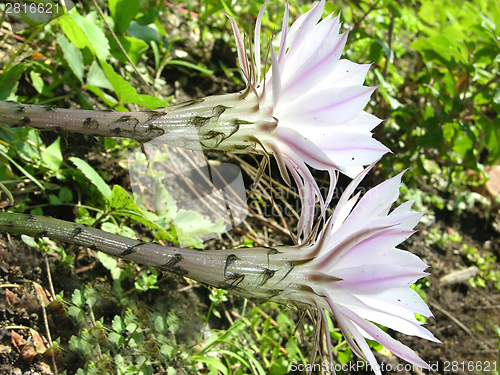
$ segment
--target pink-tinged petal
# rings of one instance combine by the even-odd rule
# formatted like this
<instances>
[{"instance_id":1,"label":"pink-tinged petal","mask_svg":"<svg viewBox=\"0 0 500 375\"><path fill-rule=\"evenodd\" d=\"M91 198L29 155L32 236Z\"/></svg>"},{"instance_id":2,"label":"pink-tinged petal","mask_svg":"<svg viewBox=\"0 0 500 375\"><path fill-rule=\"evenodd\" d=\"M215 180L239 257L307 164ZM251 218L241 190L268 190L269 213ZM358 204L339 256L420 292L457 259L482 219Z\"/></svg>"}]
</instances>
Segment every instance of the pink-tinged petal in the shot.
<instances>
[{"instance_id":1,"label":"pink-tinged petal","mask_svg":"<svg viewBox=\"0 0 500 375\"><path fill-rule=\"evenodd\" d=\"M328 40L328 38L332 37L339 34L340 24L339 17L333 17L333 14L330 14L318 23L315 28L314 28L305 45L305 50L304 48L303 53L306 57L312 53L314 46L320 46L321 49L323 49L322 43Z\"/></svg>"},{"instance_id":2,"label":"pink-tinged petal","mask_svg":"<svg viewBox=\"0 0 500 375\"><path fill-rule=\"evenodd\" d=\"M325 239L323 246L332 250L327 253L327 255L315 260L314 265L315 269L322 269L328 272L349 252L355 250L355 246L365 240L375 235L380 236L387 234L392 227L390 226L368 226L366 227L362 227L355 232L354 233L340 234L340 237L335 235L330 238Z\"/></svg>"},{"instance_id":3,"label":"pink-tinged petal","mask_svg":"<svg viewBox=\"0 0 500 375\"><path fill-rule=\"evenodd\" d=\"M394 339L378 327L362 318L353 312L341 306L336 306L340 313L358 325L374 339L386 348L401 358L413 364L429 370L429 365L419 357L416 353L406 346Z\"/></svg>"},{"instance_id":4,"label":"pink-tinged petal","mask_svg":"<svg viewBox=\"0 0 500 375\"><path fill-rule=\"evenodd\" d=\"M294 153L289 153L284 151L285 160L288 159L293 163L294 168L301 176L304 180L304 184L310 188L305 190L309 191L313 196L315 195L318 199L320 203L321 211L321 215L324 216L326 208L324 204L324 200L321 194L321 192L315 180L310 171L301 159Z\"/></svg>"},{"instance_id":5,"label":"pink-tinged petal","mask_svg":"<svg viewBox=\"0 0 500 375\"><path fill-rule=\"evenodd\" d=\"M306 93L301 97L292 103L283 105L276 109L276 117L286 122L291 127L305 125L312 127L330 126L339 124L343 124L359 115L368 102L374 88L358 86L350 87L331 87L310 93Z\"/></svg>"},{"instance_id":6,"label":"pink-tinged petal","mask_svg":"<svg viewBox=\"0 0 500 375\"><path fill-rule=\"evenodd\" d=\"M387 147L372 137L370 133L364 134L352 132L350 133L338 132L333 129L331 131L320 129L312 129L309 133L308 139L323 151L329 159L335 161L337 165L345 168L353 166L367 165L376 160L381 158L382 156L390 151ZM304 129L296 130L302 134L307 134L307 130Z\"/></svg>"},{"instance_id":7,"label":"pink-tinged petal","mask_svg":"<svg viewBox=\"0 0 500 375\"><path fill-rule=\"evenodd\" d=\"M313 87L317 86L336 65L347 41L347 33L334 36L329 38L328 41L324 42L321 49L317 55L313 54L294 72L292 76L287 79L285 75L286 83L283 89L283 101L293 101L297 98L302 96Z\"/></svg>"},{"instance_id":8,"label":"pink-tinged petal","mask_svg":"<svg viewBox=\"0 0 500 375\"><path fill-rule=\"evenodd\" d=\"M390 312L390 313L412 321L415 319L414 314L417 313L426 317L431 317L433 316L429 308L419 295L413 290L409 288L392 288L375 295L368 295L360 294L355 296L368 306L375 306L380 310Z\"/></svg>"},{"instance_id":9,"label":"pink-tinged petal","mask_svg":"<svg viewBox=\"0 0 500 375\"><path fill-rule=\"evenodd\" d=\"M347 201L343 206L339 208L337 204L337 206L335 210L337 214L338 209L338 213L336 217L336 221L332 228L332 233L336 232L341 226L345 220L347 218L360 197L361 191L359 191L356 195ZM325 248L325 251L327 252L331 251L327 248Z\"/></svg>"},{"instance_id":10,"label":"pink-tinged petal","mask_svg":"<svg viewBox=\"0 0 500 375\"><path fill-rule=\"evenodd\" d=\"M333 70L325 77L325 80L331 81L336 86L346 87L348 86L363 85L367 74L371 64L358 64L345 59L341 59L337 64Z\"/></svg>"},{"instance_id":11,"label":"pink-tinged petal","mask_svg":"<svg viewBox=\"0 0 500 375\"><path fill-rule=\"evenodd\" d=\"M429 274L415 270L409 270L408 268L396 266L385 267L369 265L361 265L361 266L335 270L335 276L344 280L337 282L335 286L337 290L343 290L352 293L379 293L385 289L394 288L411 287L417 280Z\"/></svg>"},{"instance_id":12,"label":"pink-tinged petal","mask_svg":"<svg viewBox=\"0 0 500 375\"><path fill-rule=\"evenodd\" d=\"M380 259L378 263L383 264L381 259L385 258L390 260L393 265L406 268L412 272L422 272L428 268L427 264L421 260L418 256L407 251L402 250L395 248L397 249L387 249L381 252L378 252L376 256Z\"/></svg>"},{"instance_id":13,"label":"pink-tinged petal","mask_svg":"<svg viewBox=\"0 0 500 375\"><path fill-rule=\"evenodd\" d=\"M255 26L254 43L254 53L255 65L257 77L256 82L259 83L260 81L261 69L260 38L261 28L263 16L269 0L266 0L260 10L257 18Z\"/></svg>"},{"instance_id":14,"label":"pink-tinged petal","mask_svg":"<svg viewBox=\"0 0 500 375\"><path fill-rule=\"evenodd\" d=\"M441 343L429 330L423 327L418 324L419 322L415 323L405 320L395 315L388 314L383 312L375 311L372 309L368 309L363 317L365 319L377 324L381 325L409 336L414 336L433 342L437 343ZM359 316L363 315L358 313L358 311L354 310Z\"/></svg>"},{"instance_id":15,"label":"pink-tinged petal","mask_svg":"<svg viewBox=\"0 0 500 375\"><path fill-rule=\"evenodd\" d=\"M371 223L368 225L362 226L354 232L347 232L346 234L341 226L342 231L330 238L325 240L325 244L326 248L335 249L328 252L328 258L317 260L322 262L322 265L325 269L350 267L351 262L354 265L366 264L358 259L366 259L371 264L373 264L372 259L384 259L385 255L389 259L396 261L398 253L385 254L387 251L405 240L415 232L408 230L400 230L397 226L391 225L376 225L376 223ZM361 258L363 254L368 254L368 258ZM354 262L357 257L358 262ZM427 266L422 268L423 271ZM373 246L381 246L376 248Z\"/></svg>"},{"instance_id":16,"label":"pink-tinged petal","mask_svg":"<svg viewBox=\"0 0 500 375\"><path fill-rule=\"evenodd\" d=\"M370 222L380 225L389 225L398 224L397 229L404 231L408 231L412 229L417 225L421 218L423 214L422 212L418 212L407 210L394 214L394 211L387 216L376 217Z\"/></svg>"},{"instance_id":17,"label":"pink-tinged petal","mask_svg":"<svg viewBox=\"0 0 500 375\"><path fill-rule=\"evenodd\" d=\"M377 303L373 304L378 299L372 298L373 302L362 296L336 293L334 291L329 293L330 298L336 303L352 311L364 319L384 326L411 336L415 336L435 342L440 342L428 330L421 326L423 324L414 318L414 311L412 313L398 309L392 310L393 305L387 305L385 309L382 305ZM364 300L369 300L370 304L364 303ZM409 319L405 318L402 314L408 316Z\"/></svg>"},{"instance_id":18,"label":"pink-tinged petal","mask_svg":"<svg viewBox=\"0 0 500 375\"><path fill-rule=\"evenodd\" d=\"M295 181L299 192L299 196L301 203L302 210L297 227L297 238L300 239L303 234L308 232L307 227L309 223L314 215L315 214L310 211L314 209L314 204L310 200L310 193L304 186L304 178L298 173L298 169L294 163L287 159L287 166Z\"/></svg>"},{"instance_id":19,"label":"pink-tinged petal","mask_svg":"<svg viewBox=\"0 0 500 375\"><path fill-rule=\"evenodd\" d=\"M349 346L353 351L356 355L367 362L370 362L358 346L351 336L350 332L358 330L353 326L351 321L340 314L336 314L334 307L330 307L336 305L332 302L329 302L329 309L335 317L344 337L348 343ZM368 347L367 353L373 355ZM364 339L361 341L365 341Z\"/></svg>"},{"instance_id":20,"label":"pink-tinged petal","mask_svg":"<svg viewBox=\"0 0 500 375\"><path fill-rule=\"evenodd\" d=\"M273 105L273 109L275 109L280 99L281 87L281 74L276 54L273 47L272 49L271 47L272 70L273 75L272 80Z\"/></svg>"},{"instance_id":21,"label":"pink-tinged petal","mask_svg":"<svg viewBox=\"0 0 500 375\"><path fill-rule=\"evenodd\" d=\"M390 230L374 235L355 245L343 254L341 258L339 258L335 264L335 267L342 268L352 267L360 264L360 259L368 259L369 263L373 264L381 262L386 262L393 259L396 254L389 254L385 253L387 248L391 249L407 239L415 231L406 231L402 232L396 229ZM328 242L328 246L335 246L337 242Z\"/></svg>"},{"instance_id":22,"label":"pink-tinged petal","mask_svg":"<svg viewBox=\"0 0 500 375\"><path fill-rule=\"evenodd\" d=\"M325 206L329 206L330 203L334 193L338 178L338 171L334 170L329 170L330 181L329 190L327 196L325 200Z\"/></svg>"},{"instance_id":23,"label":"pink-tinged petal","mask_svg":"<svg viewBox=\"0 0 500 375\"><path fill-rule=\"evenodd\" d=\"M314 9L315 8L313 8L308 11L300 16L299 17L299 18L295 20L288 30L287 40L285 46L285 50L288 50L290 46L293 42L297 36L300 29L302 25L309 15Z\"/></svg>"},{"instance_id":24,"label":"pink-tinged petal","mask_svg":"<svg viewBox=\"0 0 500 375\"><path fill-rule=\"evenodd\" d=\"M353 178L360 174L363 170L363 166L343 166L341 170L346 176L352 179Z\"/></svg>"},{"instance_id":25,"label":"pink-tinged petal","mask_svg":"<svg viewBox=\"0 0 500 375\"><path fill-rule=\"evenodd\" d=\"M353 230L359 227L359 223L367 218L374 218L382 214L385 216L392 205L397 199L399 195L399 189L401 185L402 172L396 176L378 185L372 189L368 190L353 210L349 218L345 221L344 225L345 231Z\"/></svg>"},{"instance_id":26,"label":"pink-tinged petal","mask_svg":"<svg viewBox=\"0 0 500 375\"><path fill-rule=\"evenodd\" d=\"M410 210L412 206L415 201L413 199L402 204L393 210L390 215L397 215L404 214L410 211ZM425 213L421 213L422 215Z\"/></svg>"},{"instance_id":27,"label":"pink-tinged petal","mask_svg":"<svg viewBox=\"0 0 500 375\"><path fill-rule=\"evenodd\" d=\"M225 13L229 20L230 20L236 42L239 63L242 70L244 76L248 83L250 83L250 73L249 68L248 61L246 57L246 51L243 39L234 19Z\"/></svg>"},{"instance_id":28,"label":"pink-tinged petal","mask_svg":"<svg viewBox=\"0 0 500 375\"><path fill-rule=\"evenodd\" d=\"M289 16L288 1L287 1L283 20L281 36L281 39L278 52L278 59L280 70L281 71L283 71L285 63L286 44L287 40L288 32L288 26Z\"/></svg>"},{"instance_id":29,"label":"pink-tinged petal","mask_svg":"<svg viewBox=\"0 0 500 375\"><path fill-rule=\"evenodd\" d=\"M343 308L335 303L331 308L334 315L345 338L350 337L350 333L354 338L356 342L355 344L351 338L351 340L347 340L350 347L358 356L368 362L372 368L376 375L382 375L377 361L374 356L365 339L350 319L346 318L339 310ZM364 352L360 354L360 348Z\"/></svg>"},{"instance_id":30,"label":"pink-tinged petal","mask_svg":"<svg viewBox=\"0 0 500 375\"><path fill-rule=\"evenodd\" d=\"M353 118L347 121L344 126L351 131L356 131L362 133L366 133L374 129L378 125L382 122L382 120L371 114L365 112L361 112L360 114Z\"/></svg>"},{"instance_id":31,"label":"pink-tinged petal","mask_svg":"<svg viewBox=\"0 0 500 375\"><path fill-rule=\"evenodd\" d=\"M291 186L291 181L287 171L287 167L286 166L284 157L281 150L276 144L276 143L271 140L267 140L263 143L271 149L276 158L279 170L282 178L288 186Z\"/></svg>"},{"instance_id":32,"label":"pink-tinged petal","mask_svg":"<svg viewBox=\"0 0 500 375\"><path fill-rule=\"evenodd\" d=\"M296 59L293 64L289 63L283 71L283 79L286 80L293 78L293 75L300 75L297 70L301 67L304 68L304 65L307 69L307 64L312 64L318 54L326 48L328 50L327 43L333 38L338 38L339 26L339 20L337 16L336 18L327 18L321 21L314 29L304 46L300 59ZM325 73L329 74L330 72Z\"/></svg>"},{"instance_id":33,"label":"pink-tinged petal","mask_svg":"<svg viewBox=\"0 0 500 375\"><path fill-rule=\"evenodd\" d=\"M323 12L325 1L321 0L317 5L293 24L290 30L290 42L287 54L287 60L293 65L297 62L308 38L318 22ZM299 26L295 27L295 24L300 20Z\"/></svg>"},{"instance_id":34,"label":"pink-tinged petal","mask_svg":"<svg viewBox=\"0 0 500 375\"><path fill-rule=\"evenodd\" d=\"M377 219L377 223L386 223L386 224L394 222L400 222L398 228L405 230L411 229L415 227L418 223L422 217L424 213L422 212L418 212L407 210L404 212L398 212L397 214L391 213L389 216Z\"/></svg>"},{"instance_id":35,"label":"pink-tinged petal","mask_svg":"<svg viewBox=\"0 0 500 375\"><path fill-rule=\"evenodd\" d=\"M337 230L337 222L343 222L343 220L339 220L342 210L349 200L349 199L356 189L361 181L366 175L373 167L377 161L375 161L355 177L344 191L338 202L336 207L330 219L328 224L326 225L326 229L322 237L327 239L331 237Z\"/></svg>"},{"instance_id":36,"label":"pink-tinged petal","mask_svg":"<svg viewBox=\"0 0 500 375\"><path fill-rule=\"evenodd\" d=\"M293 129L278 126L278 128L274 131L273 136L289 147L294 152L308 164L314 168L323 170L334 169L340 169L321 149L308 139Z\"/></svg>"}]
</instances>

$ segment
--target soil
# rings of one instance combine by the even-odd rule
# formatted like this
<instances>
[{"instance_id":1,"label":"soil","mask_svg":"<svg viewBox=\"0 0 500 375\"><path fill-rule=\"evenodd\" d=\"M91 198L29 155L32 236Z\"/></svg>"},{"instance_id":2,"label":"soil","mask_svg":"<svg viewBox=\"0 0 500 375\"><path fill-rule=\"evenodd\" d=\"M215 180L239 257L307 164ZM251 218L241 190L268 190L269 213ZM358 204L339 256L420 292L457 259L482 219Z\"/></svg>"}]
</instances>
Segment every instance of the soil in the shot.
<instances>
[{"instance_id":1,"label":"soil","mask_svg":"<svg viewBox=\"0 0 500 375\"><path fill-rule=\"evenodd\" d=\"M452 212L435 210L436 221L429 226L419 223L418 230L402 247L419 256L429 265L431 274L425 287L426 300L436 317L427 320L426 326L443 344L436 344L392 332L393 336L413 349L432 366L432 374L451 373L455 374L494 373L479 369L499 369L498 349L499 345L495 326L499 326L500 305L499 280L486 282L484 287L471 285L467 279L451 284L440 283L442 277L475 265L463 252L463 245L474 247L483 258L489 255L500 259L500 212L497 208L469 207L458 216ZM53 340L60 339L62 347L76 329L58 302L46 303L44 293L35 288L37 284L49 292L52 288L56 294L63 291L66 297L90 280L99 279L104 288L112 283L92 251L80 248L67 250L76 256L76 266L71 270L54 267L60 259L53 255L44 258L39 250L28 246L17 237L1 234L0 240L0 374L54 374L51 355L40 355L39 345L47 343L42 340L37 341L33 331L46 338L49 330ZM172 275L159 285L161 289L140 294L145 306L155 306L160 302L164 308L173 308L185 322L184 335L190 337L200 330L200 320L194 317L198 313L205 314L210 303L206 289L188 284L185 279ZM242 89L225 79L221 71L210 77L193 76L170 65L162 74L167 83L161 90L163 95L174 95L180 101L195 97ZM83 136L68 135L64 156L83 155L89 160L104 162L102 141L91 142ZM233 66L236 59L235 55L222 40L204 47L212 56L201 56L202 46L186 44L182 47L194 61L201 59L224 62L226 66ZM433 227L440 233L459 234L462 238L461 242L448 242L441 247L428 241L428 236ZM128 186L127 175L111 161L105 168L109 172L110 182ZM233 239L227 237L211 240L209 247L232 247L247 231L232 233ZM74 355L65 352L57 365L70 373L81 364ZM71 221L74 215L66 210L53 208L49 215ZM186 24L174 19L170 24L172 33L190 32ZM377 353L378 361L395 366L398 362L394 356ZM261 241L291 242L281 231L273 239L257 238ZM19 91L28 96L32 93L31 85L21 80ZM100 307L110 318L115 315L114 307L104 304ZM249 227L258 228L264 225L262 220L249 219ZM420 374L418 370L388 371L383 373ZM227 308L242 302L236 297L228 302ZM68 99L63 105L69 108L78 106ZM45 133L47 143L58 135ZM347 370L346 374L362 374L368 372ZM223 319L220 329L228 328L229 322ZM274 166L273 176L280 175ZM448 192L441 192L446 199ZM498 262L494 262L494 267L498 268ZM31 196L34 200L43 198ZM90 104L95 101L89 97Z\"/></svg>"}]
</instances>

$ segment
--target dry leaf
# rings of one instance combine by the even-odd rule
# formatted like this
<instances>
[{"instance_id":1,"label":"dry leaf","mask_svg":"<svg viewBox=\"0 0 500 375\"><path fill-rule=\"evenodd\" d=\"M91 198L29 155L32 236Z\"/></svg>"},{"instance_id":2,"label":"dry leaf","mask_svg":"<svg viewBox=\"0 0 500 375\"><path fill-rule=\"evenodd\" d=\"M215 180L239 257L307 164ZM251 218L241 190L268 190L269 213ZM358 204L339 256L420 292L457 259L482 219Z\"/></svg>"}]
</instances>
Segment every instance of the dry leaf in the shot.
<instances>
[{"instance_id":1,"label":"dry leaf","mask_svg":"<svg viewBox=\"0 0 500 375\"><path fill-rule=\"evenodd\" d=\"M46 353L44 352L48 349L47 348L44 343L42 338L36 330L30 329L30 330L34 344L35 344L36 351L41 354Z\"/></svg>"},{"instance_id":2,"label":"dry leaf","mask_svg":"<svg viewBox=\"0 0 500 375\"><path fill-rule=\"evenodd\" d=\"M27 345L21 350L21 355L28 365L31 365L31 363L34 357L38 354L37 352L31 343Z\"/></svg>"},{"instance_id":3,"label":"dry leaf","mask_svg":"<svg viewBox=\"0 0 500 375\"><path fill-rule=\"evenodd\" d=\"M38 296L39 300L43 307L46 307L50 302L47 297L48 294L41 285L35 282L33 282L35 289L36 292Z\"/></svg>"},{"instance_id":4,"label":"dry leaf","mask_svg":"<svg viewBox=\"0 0 500 375\"><path fill-rule=\"evenodd\" d=\"M29 343L25 340L18 334L14 331L11 331L11 341L18 351L19 352L21 352L22 348Z\"/></svg>"},{"instance_id":5,"label":"dry leaf","mask_svg":"<svg viewBox=\"0 0 500 375\"><path fill-rule=\"evenodd\" d=\"M18 297L12 292L8 289L5 289L5 292L6 300L9 305L13 306L17 305L20 301L20 298Z\"/></svg>"}]
</instances>

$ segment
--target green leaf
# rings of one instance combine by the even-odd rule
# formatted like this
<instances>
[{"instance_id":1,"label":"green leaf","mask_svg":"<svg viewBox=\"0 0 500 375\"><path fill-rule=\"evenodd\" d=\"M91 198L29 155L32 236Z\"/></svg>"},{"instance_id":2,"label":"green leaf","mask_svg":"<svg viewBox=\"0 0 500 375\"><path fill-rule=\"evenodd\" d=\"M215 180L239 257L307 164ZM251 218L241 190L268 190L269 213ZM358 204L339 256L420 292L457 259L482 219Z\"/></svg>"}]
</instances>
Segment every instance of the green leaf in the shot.
<instances>
[{"instance_id":1,"label":"green leaf","mask_svg":"<svg viewBox=\"0 0 500 375\"><path fill-rule=\"evenodd\" d=\"M160 350L161 354L168 359L170 359L173 351L173 347L169 345L165 344L163 344L162 346L161 344Z\"/></svg>"},{"instance_id":2,"label":"green leaf","mask_svg":"<svg viewBox=\"0 0 500 375\"><path fill-rule=\"evenodd\" d=\"M50 194L49 196L49 200L50 204L54 206L58 206L62 205L63 202L55 195L54 194Z\"/></svg>"},{"instance_id":3,"label":"green leaf","mask_svg":"<svg viewBox=\"0 0 500 375\"><path fill-rule=\"evenodd\" d=\"M500 89L497 89L492 99L495 104L499 104L500 106Z\"/></svg>"},{"instance_id":4,"label":"green leaf","mask_svg":"<svg viewBox=\"0 0 500 375\"><path fill-rule=\"evenodd\" d=\"M191 356L190 359L194 362L202 362L206 364L207 364L211 371L211 373L213 373L217 374L217 372L213 372L213 370L220 371L223 375L227 375L228 374L228 370L226 366L222 363L220 359L212 357L206 357L195 355L196 356Z\"/></svg>"},{"instance_id":5,"label":"green leaf","mask_svg":"<svg viewBox=\"0 0 500 375\"><path fill-rule=\"evenodd\" d=\"M38 246L35 240L31 237L23 234L21 237L22 241L27 245L31 247L36 247Z\"/></svg>"},{"instance_id":6,"label":"green leaf","mask_svg":"<svg viewBox=\"0 0 500 375\"><path fill-rule=\"evenodd\" d=\"M49 169L53 171L59 171L63 162L63 155L62 155L60 142L61 138L59 136L51 145L47 147L43 153L41 154L42 160Z\"/></svg>"},{"instance_id":7,"label":"green leaf","mask_svg":"<svg viewBox=\"0 0 500 375\"><path fill-rule=\"evenodd\" d=\"M32 83L33 86L38 93L42 94L45 84L43 78L38 75L37 74L35 71L30 71L30 76Z\"/></svg>"},{"instance_id":8,"label":"green leaf","mask_svg":"<svg viewBox=\"0 0 500 375\"><path fill-rule=\"evenodd\" d=\"M70 15L66 13L66 15L60 17L57 21L61 27L64 33L68 38L74 46L75 46L79 49L83 49L91 44L90 43L88 37L82 29Z\"/></svg>"},{"instance_id":9,"label":"green leaf","mask_svg":"<svg viewBox=\"0 0 500 375\"><path fill-rule=\"evenodd\" d=\"M131 86L129 82L115 72L111 66L106 61L100 61L100 63L106 76L112 85L117 96L120 104L124 104L133 103L152 108L162 107L167 105L167 103L157 98L154 98L148 95L138 95L136 89Z\"/></svg>"},{"instance_id":10,"label":"green leaf","mask_svg":"<svg viewBox=\"0 0 500 375\"><path fill-rule=\"evenodd\" d=\"M109 54L109 43L103 32L93 23L80 15L75 13L71 13L60 17L57 21L70 41L79 49L83 49L86 47L101 59L106 59Z\"/></svg>"},{"instance_id":11,"label":"green leaf","mask_svg":"<svg viewBox=\"0 0 500 375\"><path fill-rule=\"evenodd\" d=\"M153 50L155 62L155 70L159 70L158 69L160 65L160 51L158 45L158 44L153 41L150 44Z\"/></svg>"},{"instance_id":12,"label":"green leaf","mask_svg":"<svg viewBox=\"0 0 500 375\"><path fill-rule=\"evenodd\" d=\"M63 186L59 192L59 199L63 202L69 202L73 199L73 195L71 191L68 187L64 186Z\"/></svg>"},{"instance_id":13,"label":"green leaf","mask_svg":"<svg viewBox=\"0 0 500 375\"><path fill-rule=\"evenodd\" d=\"M192 69L197 70L205 74L206 75L212 75L214 71L199 66L189 62L182 60L170 60L164 65L175 65L184 66Z\"/></svg>"},{"instance_id":14,"label":"green leaf","mask_svg":"<svg viewBox=\"0 0 500 375\"><path fill-rule=\"evenodd\" d=\"M102 178L88 163L81 159L76 157L71 157L69 158L76 166L98 189L102 193L106 200L110 201L109 200L111 196L111 190L104 180Z\"/></svg>"},{"instance_id":15,"label":"green leaf","mask_svg":"<svg viewBox=\"0 0 500 375\"><path fill-rule=\"evenodd\" d=\"M350 349L348 347L346 350L338 352L338 359L341 364L346 364L350 362L352 358L352 353Z\"/></svg>"},{"instance_id":16,"label":"green leaf","mask_svg":"<svg viewBox=\"0 0 500 375\"><path fill-rule=\"evenodd\" d=\"M140 99L135 88L134 88L122 77L116 73L113 69L106 61L100 60L101 66L107 78L110 82L113 87L118 99L121 104L133 103L137 103Z\"/></svg>"},{"instance_id":17,"label":"green leaf","mask_svg":"<svg viewBox=\"0 0 500 375\"><path fill-rule=\"evenodd\" d=\"M85 299L83 295L79 289L75 289L72 296L72 303L79 307L85 304Z\"/></svg>"},{"instance_id":18,"label":"green leaf","mask_svg":"<svg viewBox=\"0 0 500 375\"><path fill-rule=\"evenodd\" d=\"M113 87L107 78L99 65L96 61L93 61L90 67L89 71L87 75L87 84L90 85L111 90L113 89Z\"/></svg>"},{"instance_id":19,"label":"green leaf","mask_svg":"<svg viewBox=\"0 0 500 375\"><path fill-rule=\"evenodd\" d=\"M87 46L91 50L96 53L99 58L105 60L109 55L109 44L107 39L105 35L101 29L93 23L87 19L75 13L71 13L70 16L75 22L83 31L87 38L88 43Z\"/></svg>"},{"instance_id":20,"label":"green leaf","mask_svg":"<svg viewBox=\"0 0 500 375\"><path fill-rule=\"evenodd\" d=\"M127 30L128 34L136 38L144 41L148 43L152 41L160 41L160 36L154 25L150 25L144 26L134 21L130 23L130 24Z\"/></svg>"},{"instance_id":21,"label":"green leaf","mask_svg":"<svg viewBox=\"0 0 500 375\"><path fill-rule=\"evenodd\" d=\"M143 15L137 19L137 22L141 25L145 26L154 23L159 16L160 15L158 9L154 7L148 7Z\"/></svg>"},{"instance_id":22,"label":"green leaf","mask_svg":"<svg viewBox=\"0 0 500 375\"><path fill-rule=\"evenodd\" d=\"M2 150L0 148L0 155L1 155L18 168L22 173L39 187L43 190L45 190L45 187L33 176L20 165L9 156Z\"/></svg>"},{"instance_id":23,"label":"green leaf","mask_svg":"<svg viewBox=\"0 0 500 375\"><path fill-rule=\"evenodd\" d=\"M119 333L124 331L125 329L125 325L123 322L123 321L119 315L116 315L113 320L112 323L112 327L115 331Z\"/></svg>"},{"instance_id":24,"label":"green leaf","mask_svg":"<svg viewBox=\"0 0 500 375\"><path fill-rule=\"evenodd\" d=\"M122 270L118 266L117 260L114 258L104 253L100 252L96 252L97 256L97 257L103 266L110 271L113 280L117 280L119 279L122 272Z\"/></svg>"},{"instance_id":25,"label":"green leaf","mask_svg":"<svg viewBox=\"0 0 500 375\"><path fill-rule=\"evenodd\" d=\"M395 1L388 4L387 7L394 18L400 18L402 15L399 4L398 5Z\"/></svg>"},{"instance_id":26,"label":"green leaf","mask_svg":"<svg viewBox=\"0 0 500 375\"><path fill-rule=\"evenodd\" d=\"M16 93L19 82L21 76L28 67L28 64L21 63L13 66L6 72L3 73L0 77L0 100L14 100L17 98L13 95Z\"/></svg>"},{"instance_id":27,"label":"green leaf","mask_svg":"<svg viewBox=\"0 0 500 375\"><path fill-rule=\"evenodd\" d=\"M161 227L153 222L145 216L139 207L137 206L132 198L121 186L115 185L112 190L109 204L114 213L123 216L127 216L136 221L150 228L158 231L159 238L162 239L172 240L172 236Z\"/></svg>"},{"instance_id":28,"label":"green leaf","mask_svg":"<svg viewBox=\"0 0 500 375\"><path fill-rule=\"evenodd\" d=\"M456 138L453 146L453 150L463 157L465 159L466 156L468 152L472 149L474 145L474 141L468 136L463 132L460 132L458 136Z\"/></svg>"},{"instance_id":29,"label":"green leaf","mask_svg":"<svg viewBox=\"0 0 500 375\"><path fill-rule=\"evenodd\" d=\"M202 241L199 236L206 234L220 233L224 232L225 228L223 219L220 216L215 223L205 218L200 214L196 212L180 209L175 217L174 222L175 226L175 230L180 243L188 245L192 245L198 248L202 248Z\"/></svg>"},{"instance_id":30,"label":"green leaf","mask_svg":"<svg viewBox=\"0 0 500 375\"><path fill-rule=\"evenodd\" d=\"M83 82L84 67L83 58L81 51L73 44L62 34L58 34L57 39L58 43L61 47L63 52L64 57L72 71L79 80Z\"/></svg>"},{"instance_id":31,"label":"green leaf","mask_svg":"<svg viewBox=\"0 0 500 375\"><path fill-rule=\"evenodd\" d=\"M115 332L110 332L108 335L108 341L113 344L117 347L122 347L122 345L124 341L124 337L120 335Z\"/></svg>"},{"instance_id":32,"label":"green leaf","mask_svg":"<svg viewBox=\"0 0 500 375\"><path fill-rule=\"evenodd\" d=\"M138 96L140 97L140 99L138 104L139 104L150 109L159 108L168 106L168 103L158 98L146 94L142 94Z\"/></svg>"},{"instance_id":33,"label":"green leaf","mask_svg":"<svg viewBox=\"0 0 500 375\"><path fill-rule=\"evenodd\" d=\"M133 20L140 9L140 5L138 0L108 0L108 6L112 16L115 22L115 30L120 34L124 33L127 29L131 21Z\"/></svg>"},{"instance_id":34,"label":"green leaf","mask_svg":"<svg viewBox=\"0 0 500 375\"><path fill-rule=\"evenodd\" d=\"M134 64L137 64L141 56L147 51L149 47L147 43L142 40L136 38L131 36L119 36L118 39L130 58ZM124 63L129 63L125 55L114 38L110 38L109 40L113 56L114 56Z\"/></svg>"},{"instance_id":35,"label":"green leaf","mask_svg":"<svg viewBox=\"0 0 500 375\"><path fill-rule=\"evenodd\" d=\"M103 100L104 103L110 107L116 109L114 110L118 110L116 107L118 103L116 99L115 98L99 89L98 87L91 85L87 84L84 88L93 93L102 100Z\"/></svg>"}]
</instances>

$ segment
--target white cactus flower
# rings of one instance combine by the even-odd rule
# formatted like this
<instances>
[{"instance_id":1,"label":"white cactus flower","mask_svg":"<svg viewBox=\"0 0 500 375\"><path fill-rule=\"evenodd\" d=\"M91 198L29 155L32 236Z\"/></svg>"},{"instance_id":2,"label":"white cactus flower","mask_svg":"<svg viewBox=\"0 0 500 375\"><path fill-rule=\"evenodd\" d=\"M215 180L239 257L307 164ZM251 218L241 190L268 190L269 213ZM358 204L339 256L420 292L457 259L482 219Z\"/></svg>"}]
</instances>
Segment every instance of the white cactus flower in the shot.
<instances>
[{"instance_id":1,"label":"white cactus flower","mask_svg":"<svg viewBox=\"0 0 500 375\"><path fill-rule=\"evenodd\" d=\"M284 180L290 183L287 169L292 175L300 191L303 212L298 232L307 236L312 230L314 201L320 201L322 210L329 204L332 188L324 201L317 184L306 165L316 169L330 171L332 186L336 185L334 171L341 171L352 178L362 171L364 165L370 164L390 150L372 137L371 130L382 121L363 110L375 88L362 86L369 67L340 58L347 39L347 33L339 34L340 18L330 15L318 23L323 13L325 2L321 0L315 7L295 21L292 26L288 28L288 3L286 7L278 52L270 48L271 67L261 80L261 65L260 38L262 20L267 3L266 1L260 11L256 22L253 52L248 60L242 36L233 19L231 21L238 48L239 63L248 86L244 98L246 111L238 112L238 119L262 126L255 128L244 128L235 134L235 138L249 137L258 141L259 146L276 157Z\"/></svg>"}]
</instances>

